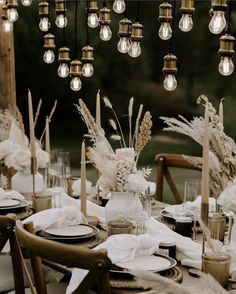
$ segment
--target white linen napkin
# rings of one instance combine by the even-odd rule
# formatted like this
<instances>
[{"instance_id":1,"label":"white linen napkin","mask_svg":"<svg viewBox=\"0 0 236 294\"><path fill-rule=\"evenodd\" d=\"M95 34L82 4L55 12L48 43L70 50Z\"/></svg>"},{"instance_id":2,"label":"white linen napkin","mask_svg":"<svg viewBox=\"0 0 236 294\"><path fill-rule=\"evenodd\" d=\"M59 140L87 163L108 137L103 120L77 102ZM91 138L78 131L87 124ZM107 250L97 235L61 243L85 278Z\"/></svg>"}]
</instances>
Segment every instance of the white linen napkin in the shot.
<instances>
[{"instance_id":1,"label":"white linen napkin","mask_svg":"<svg viewBox=\"0 0 236 294\"><path fill-rule=\"evenodd\" d=\"M9 199L24 200L25 200L25 197L18 192L19 191L12 190L8 190L6 191L1 188L0 189L0 200Z\"/></svg>"},{"instance_id":2,"label":"white linen napkin","mask_svg":"<svg viewBox=\"0 0 236 294\"><path fill-rule=\"evenodd\" d=\"M23 221L23 224L32 221L35 229L35 231L37 231L48 228L49 227L59 227L71 225L75 225L83 223L87 223L87 221L83 214L77 209L73 207L69 206L66 206L62 208L54 208L41 211L27 218Z\"/></svg>"},{"instance_id":3,"label":"white linen napkin","mask_svg":"<svg viewBox=\"0 0 236 294\"><path fill-rule=\"evenodd\" d=\"M155 252L158 247L159 242L157 241L156 236L151 236L147 234L141 235L135 236L137 235L125 234L121 234L117 235L113 235L109 237L106 241L98 245L94 250L103 249L107 249L108 257L111 259L112 263L123 262L127 261L132 260L137 256L144 255L151 255ZM85 277L89 271L85 270L76 268L72 272L72 276L69 284L66 291L66 294L71 294L78 286Z\"/></svg>"}]
</instances>

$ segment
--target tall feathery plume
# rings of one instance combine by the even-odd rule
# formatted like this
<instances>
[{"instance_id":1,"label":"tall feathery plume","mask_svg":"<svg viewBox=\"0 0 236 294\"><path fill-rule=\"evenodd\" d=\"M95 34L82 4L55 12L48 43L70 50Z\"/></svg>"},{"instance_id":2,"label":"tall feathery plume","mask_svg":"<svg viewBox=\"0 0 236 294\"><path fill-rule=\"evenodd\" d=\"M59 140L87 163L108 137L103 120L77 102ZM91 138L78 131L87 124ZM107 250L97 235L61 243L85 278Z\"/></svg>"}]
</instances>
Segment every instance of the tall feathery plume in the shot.
<instances>
[{"instance_id":1,"label":"tall feathery plume","mask_svg":"<svg viewBox=\"0 0 236 294\"><path fill-rule=\"evenodd\" d=\"M133 137L133 145L134 147L134 142L137 141L137 137L139 130L140 121L142 113L143 108L143 104L142 103L139 107L139 109L135 124L135 129Z\"/></svg>"},{"instance_id":2,"label":"tall feathery plume","mask_svg":"<svg viewBox=\"0 0 236 294\"><path fill-rule=\"evenodd\" d=\"M125 142L124 137L120 123L115 111L114 110L110 101L108 97L103 97L104 103L106 107L110 108L113 113L113 114L118 125L119 129L123 144L123 147L126 147L126 143Z\"/></svg>"},{"instance_id":3,"label":"tall feathery plume","mask_svg":"<svg viewBox=\"0 0 236 294\"><path fill-rule=\"evenodd\" d=\"M34 128L36 128L37 121L39 116L42 104L42 99L41 97L38 103L35 115Z\"/></svg>"},{"instance_id":4,"label":"tall feathery plume","mask_svg":"<svg viewBox=\"0 0 236 294\"><path fill-rule=\"evenodd\" d=\"M57 100L55 100L54 104L48 117L49 124L51 122L52 118L53 115L56 109L57 105ZM42 140L44 136L46 129L45 127L39 141L42 142Z\"/></svg>"},{"instance_id":5,"label":"tall feathery plume","mask_svg":"<svg viewBox=\"0 0 236 294\"><path fill-rule=\"evenodd\" d=\"M115 132L116 130L116 135L112 135L110 138L113 140L121 142L120 143L121 149L122 147L122 143L121 139L122 139L118 132L117 126L115 121L113 119L109 119L109 123L113 129Z\"/></svg>"},{"instance_id":6,"label":"tall feathery plume","mask_svg":"<svg viewBox=\"0 0 236 294\"><path fill-rule=\"evenodd\" d=\"M132 119L133 111L134 97L131 97L129 103L128 111L129 125L129 147L132 147Z\"/></svg>"},{"instance_id":7,"label":"tall feathery plume","mask_svg":"<svg viewBox=\"0 0 236 294\"><path fill-rule=\"evenodd\" d=\"M24 127L23 118L21 113L18 107L16 107L16 119L23 134L24 134L25 130Z\"/></svg>"},{"instance_id":8,"label":"tall feathery plume","mask_svg":"<svg viewBox=\"0 0 236 294\"><path fill-rule=\"evenodd\" d=\"M149 140L151 140L151 133L152 121L152 117L149 111L147 111L144 115L142 122L140 126L139 131L137 138L137 140L135 143L136 159L136 163L137 163L140 153Z\"/></svg>"}]
</instances>

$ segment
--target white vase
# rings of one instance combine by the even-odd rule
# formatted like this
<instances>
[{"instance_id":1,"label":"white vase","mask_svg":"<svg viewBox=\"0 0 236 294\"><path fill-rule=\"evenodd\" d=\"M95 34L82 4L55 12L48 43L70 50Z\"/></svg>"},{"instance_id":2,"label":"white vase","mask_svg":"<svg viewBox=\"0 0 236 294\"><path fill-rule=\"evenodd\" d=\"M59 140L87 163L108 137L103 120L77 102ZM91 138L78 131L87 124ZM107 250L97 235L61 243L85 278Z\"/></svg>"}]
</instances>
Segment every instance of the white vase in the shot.
<instances>
[{"instance_id":1,"label":"white vase","mask_svg":"<svg viewBox=\"0 0 236 294\"><path fill-rule=\"evenodd\" d=\"M107 203L105 207L105 220L107 224L110 220L113 220L121 218L135 218L139 213L143 211L142 205L139 199L139 196L129 192L111 192L111 197Z\"/></svg>"},{"instance_id":2,"label":"white vase","mask_svg":"<svg viewBox=\"0 0 236 294\"><path fill-rule=\"evenodd\" d=\"M11 186L12 190L15 190L25 195L28 194L32 194L33 192L33 176L30 174L25 173L22 171L17 171L13 177L11 179ZM44 180L42 175L41 174L37 172L37 173L35 176L35 192L37 193L43 191L44 187Z\"/></svg>"}]
</instances>

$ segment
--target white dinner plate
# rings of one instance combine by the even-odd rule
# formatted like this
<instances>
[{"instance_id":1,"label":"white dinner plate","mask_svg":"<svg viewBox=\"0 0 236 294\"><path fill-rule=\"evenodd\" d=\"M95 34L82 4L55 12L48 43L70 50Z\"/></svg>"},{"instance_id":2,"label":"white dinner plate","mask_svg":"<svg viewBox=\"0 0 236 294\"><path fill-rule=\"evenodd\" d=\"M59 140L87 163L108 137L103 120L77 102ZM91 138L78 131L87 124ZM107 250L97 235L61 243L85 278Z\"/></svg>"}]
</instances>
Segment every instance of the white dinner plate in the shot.
<instances>
[{"instance_id":1,"label":"white dinner plate","mask_svg":"<svg viewBox=\"0 0 236 294\"><path fill-rule=\"evenodd\" d=\"M165 207L164 210L169 213L173 215L174 214L179 212L182 211L182 206L183 208L182 204L175 204L177 205L173 205Z\"/></svg>"},{"instance_id":2,"label":"white dinner plate","mask_svg":"<svg viewBox=\"0 0 236 294\"><path fill-rule=\"evenodd\" d=\"M4 200L0 200L0 207L9 207L18 205L20 202L20 201L13 199L2 199Z\"/></svg>"},{"instance_id":3,"label":"white dinner plate","mask_svg":"<svg viewBox=\"0 0 236 294\"><path fill-rule=\"evenodd\" d=\"M115 265L123 269L131 270L135 270L140 269L147 271L152 271L157 272L169 269L175 266L177 262L173 259L166 256L156 255L149 256L143 255L144 256L139 256L134 259L130 261L117 263Z\"/></svg>"},{"instance_id":4,"label":"white dinner plate","mask_svg":"<svg viewBox=\"0 0 236 294\"><path fill-rule=\"evenodd\" d=\"M53 227L45 229L44 232L45 232L52 235L59 236L81 236L89 234L93 232L93 228L89 226L85 225L72 225L74 226L57 227Z\"/></svg>"}]
</instances>

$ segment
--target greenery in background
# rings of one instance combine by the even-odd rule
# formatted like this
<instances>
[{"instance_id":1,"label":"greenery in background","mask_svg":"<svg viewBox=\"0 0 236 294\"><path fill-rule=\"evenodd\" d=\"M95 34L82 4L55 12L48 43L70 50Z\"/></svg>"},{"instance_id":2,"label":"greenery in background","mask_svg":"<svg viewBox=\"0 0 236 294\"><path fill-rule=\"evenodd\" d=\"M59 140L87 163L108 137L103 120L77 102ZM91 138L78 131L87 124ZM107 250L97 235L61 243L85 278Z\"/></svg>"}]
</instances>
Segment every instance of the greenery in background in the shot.
<instances>
[{"instance_id":1,"label":"greenery in background","mask_svg":"<svg viewBox=\"0 0 236 294\"><path fill-rule=\"evenodd\" d=\"M236 104L234 94L236 90L235 73L229 77L223 77L218 72L219 57L217 52L219 48L219 36L212 35L208 30L210 1L196 1L196 12L194 16L194 29L188 33L184 33L179 30L177 22L174 38L174 53L178 58L178 89L170 93L163 89L162 83L164 78L162 73L163 57L168 51L169 41L162 41L158 36L158 5L163 1L141 1L140 21L144 26L144 38L142 44L142 55L136 59L119 53L117 49L118 35L118 22L123 16L112 13L112 26L113 38L108 42L104 42L99 39L99 28L89 29L90 35L90 42L94 49L94 76L83 80L83 89L76 94L69 89L69 79L60 79L57 74L58 61L51 65L43 63L43 33L39 30L38 1L34 1L33 5L26 7L19 6L19 19L15 25L15 50L16 70L17 102L26 119L27 111L27 89L31 89L35 108L38 102L39 98L43 97L43 105L36 133L40 137L44 124L45 115L49 113L55 99L58 99L58 106L51 125L52 147L60 146L72 152L72 163L75 167L79 165L80 149L83 134L87 130L74 106L78 98L83 98L89 108L95 112L95 99L97 88L101 88L101 94L109 97L118 114L122 115L127 112L128 101L131 96L135 97L136 105L144 103L144 110L150 110L152 114L154 123L153 132L153 140L145 149L141 159L143 164L147 162L153 162L154 155L159 152L175 152L199 155L201 151L200 148L182 136L179 140L159 140L163 134L161 130L163 126L157 116L173 116L180 114L189 117L203 113L203 109L195 103L197 97L201 94L205 94L216 106L222 97L228 98L224 103L225 113L225 128L227 133L236 139L236 129L233 123ZM81 58L81 49L85 44L86 39L85 30L85 14L86 5L85 1L79 1L78 22L78 52L74 52L74 1L68 1L67 14L69 24L66 30L67 45L71 50L71 58ZM62 36L62 30L55 27L54 3L51 14L52 31L56 37L57 50L63 45ZM129 1L128 17L134 22L136 16L137 1ZM111 115L102 107L103 126L107 132L111 132L106 121ZM181 1L177 1L177 11L176 22L181 18L179 10ZM120 119L122 123L127 125L127 117L125 116ZM112 10L112 3L108 1L108 6ZM99 1L100 9L103 3Z\"/></svg>"}]
</instances>

